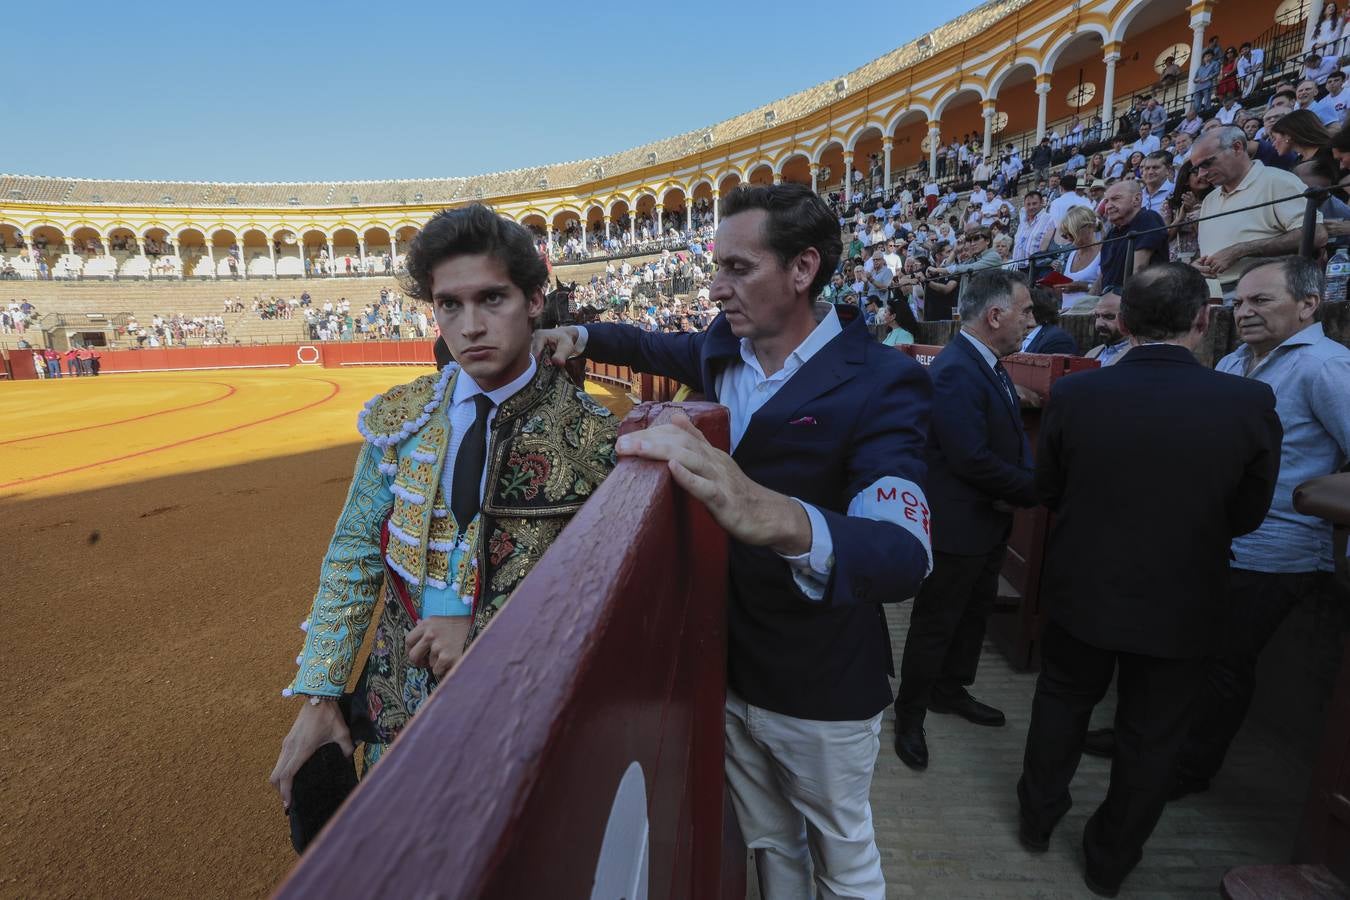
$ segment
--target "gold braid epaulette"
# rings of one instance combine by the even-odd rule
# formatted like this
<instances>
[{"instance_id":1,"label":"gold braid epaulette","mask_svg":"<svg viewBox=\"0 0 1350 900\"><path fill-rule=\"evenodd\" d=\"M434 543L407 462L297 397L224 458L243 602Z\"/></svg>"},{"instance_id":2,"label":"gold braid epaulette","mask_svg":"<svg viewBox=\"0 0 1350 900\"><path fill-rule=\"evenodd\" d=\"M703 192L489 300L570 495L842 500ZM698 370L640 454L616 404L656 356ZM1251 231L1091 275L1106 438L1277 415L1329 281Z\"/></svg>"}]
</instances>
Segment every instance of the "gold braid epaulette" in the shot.
<instances>
[{"instance_id":1,"label":"gold braid epaulette","mask_svg":"<svg viewBox=\"0 0 1350 900\"><path fill-rule=\"evenodd\" d=\"M409 383L396 386L372 398L358 415L358 429L365 439L376 446L386 450L394 447L417 432L441 404L447 387L458 366L448 364L439 374L422 376Z\"/></svg>"}]
</instances>

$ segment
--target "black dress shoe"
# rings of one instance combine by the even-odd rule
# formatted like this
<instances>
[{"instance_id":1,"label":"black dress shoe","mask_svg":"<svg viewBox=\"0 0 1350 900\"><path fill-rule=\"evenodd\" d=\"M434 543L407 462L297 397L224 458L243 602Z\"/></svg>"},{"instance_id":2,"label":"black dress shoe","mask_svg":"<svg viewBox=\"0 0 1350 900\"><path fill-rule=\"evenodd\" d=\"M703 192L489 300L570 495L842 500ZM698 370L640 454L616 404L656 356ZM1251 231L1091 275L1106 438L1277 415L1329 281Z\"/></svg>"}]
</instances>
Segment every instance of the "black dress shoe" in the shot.
<instances>
[{"instance_id":1,"label":"black dress shoe","mask_svg":"<svg viewBox=\"0 0 1350 900\"><path fill-rule=\"evenodd\" d=\"M894 745L897 754L901 761L913 770L920 771L926 769L929 759L924 730L922 725L906 726L897 721Z\"/></svg>"},{"instance_id":2,"label":"black dress shoe","mask_svg":"<svg viewBox=\"0 0 1350 900\"><path fill-rule=\"evenodd\" d=\"M1177 801L1191 794L1207 792L1210 787L1210 781L1206 779L1183 775L1179 775L1168 794L1168 802Z\"/></svg>"},{"instance_id":3,"label":"black dress shoe","mask_svg":"<svg viewBox=\"0 0 1350 900\"><path fill-rule=\"evenodd\" d=\"M1095 877L1089 869L1084 869L1084 881L1089 890L1094 894L1101 897L1114 898L1118 896L1123 880L1112 882L1102 881Z\"/></svg>"},{"instance_id":4,"label":"black dress shoe","mask_svg":"<svg viewBox=\"0 0 1350 900\"><path fill-rule=\"evenodd\" d=\"M1018 839L1022 846L1031 853L1045 853L1049 848L1050 832L1041 830L1033 824L1023 815L1019 815L1019 826Z\"/></svg>"},{"instance_id":5,"label":"black dress shoe","mask_svg":"<svg viewBox=\"0 0 1350 900\"><path fill-rule=\"evenodd\" d=\"M1114 756L1116 744L1114 728L1107 728L1089 730L1086 734L1083 749L1084 753L1094 756L1110 758Z\"/></svg>"},{"instance_id":6,"label":"black dress shoe","mask_svg":"<svg viewBox=\"0 0 1350 900\"><path fill-rule=\"evenodd\" d=\"M980 702L971 696L966 690L962 689L959 693L952 695L940 695L935 691L927 707L934 712L955 714L977 725L996 727L1005 725L1006 720L1002 711Z\"/></svg>"}]
</instances>

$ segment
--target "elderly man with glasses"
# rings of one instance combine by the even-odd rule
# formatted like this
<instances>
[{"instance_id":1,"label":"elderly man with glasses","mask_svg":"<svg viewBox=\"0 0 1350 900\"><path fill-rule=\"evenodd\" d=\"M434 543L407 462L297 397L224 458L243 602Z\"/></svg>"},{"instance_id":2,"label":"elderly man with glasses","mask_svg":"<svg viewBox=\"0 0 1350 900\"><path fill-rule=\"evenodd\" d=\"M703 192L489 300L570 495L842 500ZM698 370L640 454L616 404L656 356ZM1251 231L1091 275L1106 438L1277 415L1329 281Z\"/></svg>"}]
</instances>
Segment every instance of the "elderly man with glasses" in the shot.
<instances>
[{"instance_id":1,"label":"elderly man with glasses","mask_svg":"<svg viewBox=\"0 0 1350 900\"><path fill-rule=\"evenodd\" d=\"M1298 253L1306 205L1304 183L1294 174L1271 168L1247 156L1247 137L1239 127L1223 126L1203 133L1193 146L1190 157L1197 172L1215 187L1201 203L1198 236L1200 255L1192 262L1205 276L1218 281L1225 299L1232 299L1239 278L1262 259ZM1314 243L1319 248L1326 244L1327 233L1318 212Z\"/></svg>"}]
</instances>

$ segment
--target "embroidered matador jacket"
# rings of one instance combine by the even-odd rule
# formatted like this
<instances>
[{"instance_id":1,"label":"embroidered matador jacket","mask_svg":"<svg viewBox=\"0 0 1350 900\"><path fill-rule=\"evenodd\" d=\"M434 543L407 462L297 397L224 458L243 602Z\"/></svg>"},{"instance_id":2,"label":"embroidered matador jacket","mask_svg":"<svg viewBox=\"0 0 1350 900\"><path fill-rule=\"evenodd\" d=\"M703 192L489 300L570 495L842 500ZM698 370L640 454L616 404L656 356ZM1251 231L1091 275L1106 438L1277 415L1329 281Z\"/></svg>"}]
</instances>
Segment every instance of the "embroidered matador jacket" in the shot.
<instances>
[{"instance_id":1,"label":"embroidered matador jacket","mask_svg":"<svg viewBox=\"0 0 1350 900\"><path fill-rule=\"evenodd\" d=\"M325 558L296 678L286 692L339 698L344 693L382 591L387 592L367 662L350 700L374 725L365 740L386 743L393 739L436 685L430 671L409 665L403 639L415 624L393 591L393 581L401 582L416 613L435 598L437 607L457 606L474 617L468 641L477 636L613 467L617 420L556 368L542 366L528 384L501 404L490 428L483 507L461 536L440 484L450 439L449 405L458 368L453 363L440 372L391 389L368 402L357 423L364 438L351 487Z\"/></svg>"}]
</instances>

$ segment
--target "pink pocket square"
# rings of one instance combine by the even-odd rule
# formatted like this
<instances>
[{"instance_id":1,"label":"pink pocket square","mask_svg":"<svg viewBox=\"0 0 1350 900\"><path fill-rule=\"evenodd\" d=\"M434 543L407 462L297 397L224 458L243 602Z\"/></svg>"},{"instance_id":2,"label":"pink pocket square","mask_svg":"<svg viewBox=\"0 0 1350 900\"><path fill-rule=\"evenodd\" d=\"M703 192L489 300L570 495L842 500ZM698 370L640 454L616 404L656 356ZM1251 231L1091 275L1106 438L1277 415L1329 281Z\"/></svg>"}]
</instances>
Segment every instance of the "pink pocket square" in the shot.
<instances>
[{"instance_id":1,"label":"pink pocket square","mask_svg":"<svg viewBox=\"0 0 1350 900\"><path fill-rule=\"evenodd\" d=\"M787 424L792 425L809 425L813 426L818 424L817 420L812 416L805 416L791 421Z\"/></svg>"}]
</instances>

